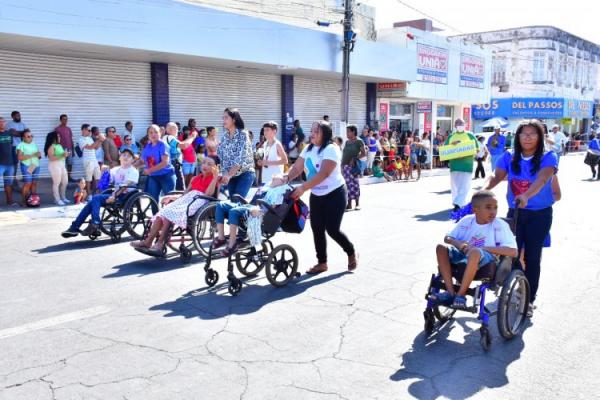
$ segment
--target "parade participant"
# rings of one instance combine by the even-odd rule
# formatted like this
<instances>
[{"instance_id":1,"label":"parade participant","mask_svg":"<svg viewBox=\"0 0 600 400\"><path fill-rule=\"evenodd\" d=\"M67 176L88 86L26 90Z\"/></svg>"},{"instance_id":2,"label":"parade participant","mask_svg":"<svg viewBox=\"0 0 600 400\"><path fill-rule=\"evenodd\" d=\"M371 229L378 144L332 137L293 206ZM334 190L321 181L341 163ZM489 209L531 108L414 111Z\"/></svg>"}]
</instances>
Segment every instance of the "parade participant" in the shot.
<instances>
[{"instance_id":1,"label":"parade participant","mask_svg":"<svg viewBox=\"0 0 600 400\"><path fill-rule=\"evenodd\" d=\"M483 164L486 160L489 153L488 149L484 142L485 138L482 136L478 138L479 144L479 150L476 156L477 167L475 173L474 180L478 179L481 174L481 178L485 178L485 169Z\"/></svg>"},{"instance_id":2,"label":"parade participant","mask_svg":"<svg viewBox=\"0 0 600 400\"><path fill-rule=\"evenodd\" d=\"M248 134L244 129L245 125L243 120L238 110L234 108L228 108L224 110L223 119L223 125L226 132L217 150L218 157L221 164L222 176L221 184L227 185L230 198L237 194L243 197L246 197L255 179L254 161L253 157L252 144Z\"/></svg>"},{"instance_id":3,"label":"parade participant","mask_svg":"<svg viewBox=\"0 0 600 400\"><path fill-rule=\"evenodd\" d=\"M148 141L142 152L142 155L137 164L144 166L143 174L148 176L145 191L158 202L161 192L165 195L174 190L176 181L174 169L170 162L169 154L169 150L166 144L160 140L160 127L157 125L151 125L147 132ZM153 212L156 212L155 206L153 204Z\"/></svg>"},{"instance_id":4,"label":"parade participant","mask_svg":"<svg viewBox=\"0 0 600 400\"><path fill-rule=\"evenodd\" d=\"M137 185L139 177L139 172L132 166L134 159L133 153L126 148L120 155L120 166L110 169L110 179L115 189L113 193L109 194L98 194L93 196L91 201L86 204L69 228L60 235L65 238L70 238L78 235L87 236L98 234L101 222L100 213L100 208L108 204L112 204L117 201L121 201L126 194L135 188L131 187ZM78 231L90 214L92 218L91 221L83 232Z\"/></svg>"},{"instance_id":5,"label":"parade participant","mask_svg":"<svg viewBox=\"0 0 600 400\"><path fill-rule=\"evenodd\" d=\"M169 149L169 154L171 165L173 166L176 179L176 190L185 190L185 180L184 176L182 151L192 146L192 144L197 137L197 133L193 131L185 140L179 141L177 137L178 132L178 128L177 124L173 122L169 122L166 126L163 140ZM193 152L193 147L191 151Z\"/></svg>"},{"instance_id":6,"label":"parade participant","mask_svg":"<svg viewBox=\"0 0 600 400\"><path fill-rule=\"evenodd\" d=\"M307 181L295 189L292 196L299 199L307 190L311 190L310 201L311 218L310 219L318 262L315 266L308 270L308 274L317 274L328 270L326 233L340 245L348 257L348 270L352 271L356 269L358 264L358 256L353 245L345 234L341 232L340 228L347 204L347 194L341 170L341 154L338 148L332 142L333 133L329 124L324 121L318 124L319 129L310 133L310 145L306 147L287 175L286 181L291 182L307 168Z\"/></svg>"},{"instance_id":7,"label":"parade participant","mask_svg":"<svg viewBox=\"0 0 600 400\"><path fill-rule=\"evenodd\" d=\"M493 193L489 191L479 191L473 195L471 202L474 214L464 216L444 238L444 244L437 245L436 252L439 270L447 290L437 295L435 301L439 304L451 305L455 308L464 309L466 305L466 293L478 269L492 262L498 261L498 256L517 257L517 245L513 234L508 224L500 218L496 218L498 207L497 201ZM457 265L462 264L466 265L462 281L459 290L455 292L452 275L452 264Z\"/></svg>"},{"instance_id":8,"label":"parade participant","mask_svg":"<svg viewBox=\"0 0 600 400\"><path fill-rule=\"evenodd\" d=\"M496 165L498 161L502 156L506 150L506 139L500 132L500 126L494 126L494 134L488 138L487 144L487 148L491 157L491 165L492 171L495 171Z\"/></svg>"},{"instance_id":9,"label":"parade participant","mask_svg":"<svg viewBox=\"0 0 600 400\"><path fill-rule=\"evenodd\" d=\"M467 156L453 159L449 161L450 169L452 202L455 212L467 204L467 197L469 193L471 185L471 175L473 172L473 154ZM479 143L472 133L465 131L465 123L461 118L455 120L455 132L449 135L445 142L445 145L466 145L472 143L476 145L477 150L479 150Z\"/></svg>"},{"instance_id":10,"label":"parade participant","mask_svg":"<svg viewBox=\"0 0 600 400\"><path fill-rule=\"evenodd\" d=\"M552 131L547 134L545 138L546 148L548 151L551 150L555 152L560 160L560 157L563 153L563 146L568 140L564 133L560 129L559 125L555 124L552 127Z\"/></svg>"},{"instance_id":11,"label":"parade participant","mask_svg":"<svg viewBox=\"0 0 600 400\"><path fill-rule=\"evenodd\" d=\"M521 123L516 132L513 152L506 152L498 162L496 169L485 189L492 189L506 178L508 179L507 199L509 208L509 217L513 216L515 206L520 208L516 228L517 243L520 251L524 247L524 259L526 266L525 274L530 284L531 290L531 304L535 301L539 284L541 256L544 243L552 225L553 213L552 205L555 201L551 182L558 169L558 155L552 151L544 152L544 126L538 121L532 120Z\"/></svg>"},{"instance_id":12,"label":"parade participant","mask_svg":"<svg viewBox=\"0 0 600 400\"><path fill-rule=\"evenodd\" d=\"M206 128L207 133L207 137L205 139L205 143L206 155L216 158L218 164L220 164L220 160L218 160L218 156L217 151L220 143L217 137L217 128L210 126Z\"/></svg>"},{"instance_id":13,"label":"parade participant","mask_svg":"<svg viewBox=\"0 0 600 400\"><path fill-rule=\"evenodd\" d=\"M171 225L184 229L188 228L187 227L188 218L196 213L208 200L202 199L193 199L199 195L204 195L213 196L216 192L218 187L219 173L219 169L214 158L210 157L206 157L201 164L201 172L191 180L190 184L182 196L164 197L162 202L167 204L153 217L151 227L147 237L143 240L132 242L131 246L137 249L148 249L148 253L160 255L167 239L167 233Z\"/></svg>"},{"instance_id":14,"label":"parade participant","mask_svg":"<svg viewBox=\"0 0 600 400\"><path fill-rule=\"evenodd\" d=\"M595 138L591 139L588 146L588 154L586 154L585 162L589 165L592 171L592 179L597 178L595 179L600 180L600 173L596 169L600 161L600 133L597 133Z\"/></svg>"},{"instance_id":15,"label":"parade participant","mask_svg":"<svg viewBox=\"0 0 600 400\"><path fill-rule=\"evenodd\" d=\"M273 121L270 121L263 124L263 129L265 140L263 146L263 158L257 161L258 166L262 168L261 181L264 185L269 185L274 176L278 175L281 176L284 171L284 165L286 165L288 161L287 155L281 143L276 138L278 127L277 123Z\"/></svg>"},{"instance_id":16,"label":"parade participant","mask_svg":"<svg viewBox=\"0 0 600 400\"><path fill-rule=\"evenodd\" d=\"M357 125L347 125L346 132L347 140L343 149L341 162L343 175L348 191L348 199L346 209L351 211L352 207L352 200L355 200L355 211L360 209L359 201L360 199L360 187L359 180L360 172L359 159L365 156L366 152L363 140L358 139Z\"/></svg>"}]
</instances>

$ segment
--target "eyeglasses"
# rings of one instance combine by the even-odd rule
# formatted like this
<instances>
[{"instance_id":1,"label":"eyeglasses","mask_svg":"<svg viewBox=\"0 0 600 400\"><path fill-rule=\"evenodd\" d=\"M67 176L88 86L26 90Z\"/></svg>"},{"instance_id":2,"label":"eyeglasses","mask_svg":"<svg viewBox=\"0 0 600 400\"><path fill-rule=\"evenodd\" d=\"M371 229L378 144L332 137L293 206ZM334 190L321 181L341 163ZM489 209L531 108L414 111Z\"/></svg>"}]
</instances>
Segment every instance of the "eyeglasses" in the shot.
<instances>
[{"instance_id":1,"label":"eyeglasses","mask_svg":"<svg viewBox=\"0 0 600 400\"><path fill-rule=\"evenodd\" d=\"M124 140L126 141L132 141L132 139L128 139L130 138L126 139Z\"/></svg>"},{"instance_id":2,"label":"eyeglasses","mask_svg":"<svg viewBox=\"0 0 600 400\"><path fill-rule=\"evenodd\" d=\"M538 135L537 132L522 132L518 135L520 136L527 137L534 137Z\"/></svg>"},{"instance_id":3,"label":"eyeglasses","mask_svg":"<svg viewBox=\"0 0 600 400\"><path fill-rule=\"evenodd\" d=\"M31 135L27 135L23 137L26 139L31 139L35 136Z\"/></svg>"}]
</instances>

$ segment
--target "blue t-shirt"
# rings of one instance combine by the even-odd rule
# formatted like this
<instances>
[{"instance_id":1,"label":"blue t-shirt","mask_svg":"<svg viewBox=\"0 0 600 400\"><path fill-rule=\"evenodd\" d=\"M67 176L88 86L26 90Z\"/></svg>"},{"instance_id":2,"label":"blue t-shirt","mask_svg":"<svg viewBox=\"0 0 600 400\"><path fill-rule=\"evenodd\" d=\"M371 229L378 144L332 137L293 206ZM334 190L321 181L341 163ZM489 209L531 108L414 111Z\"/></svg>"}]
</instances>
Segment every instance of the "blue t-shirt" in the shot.
<instances>
[{"instance_id":1,"label":"blue t-shirt","mask_svg":"<svg viewBox=\"0 0 600 400\"><path fill-rule=\"evenodd\" d=\"M591 140L589 144L589 149L600 151L600 139L596 138L596 139Z\"/></svg>"},{"instance_id":2,"label":"blue t-shirt","mask_svg":"<svg viewBox=\"0 0 600 400\"><path fill-rule=\"evenodd\" d=\"M169 147L169 151L170 159L173 160L178 160L180 163L182 160L182 153L178 146L181 142L175 137L170 135L165 135L163 139L168 145Z\"/></svg>"},{"instance_id":3,"label":"blue t-shirt","mask_svg":"<svg viewBox=\"0 0 600 400\"><path fill-rule=\"evenodd\" d=\"M167 147L165 143L160 141L154 146L150 141L143 150L141 159L145 162L146 168L150 168L155 166L159 164L162 160L162 156L167 155L168 157L169 153ZM150 174L150 176L158 176L171 173L174 173L174 169L171 163L167 163L167 166L161 169Z\"/></svg>"},{"instance_id":4,"label":"blue t-shirt","mask_svg":"<svg viewBox=\"0 0 600 400\"><path fill-rule=\"evenodd\" d=\"M201 136L199 136L194 140L193 144L194 148L196 148L201 145L205 145L205 138Z\"/></svg>"},{"instance_id":5,"label":"blue t-shirt","mask_svg":"<svg viewBox=\"0 0 600 400\"><path fill-rule=\"evenodd\" d=\"M488 138L487 145L490 154L494 156L501 155L507 150L505 150L506 142L506 138L502 135L498 135L496 146L493 145L495 135L493 135Z\"/></svg>"},{"instance_id":6,"label":"blue t-shirt","mask_svg":"<svg viewBox=\"0 0 600 400\"><path fill-rule=\"evenodd\" d=\"M499 160L496 168L505 170L508 174L508 178L507 201L510 208L515 206L515 197L526 192L537 178L538 171L533 176L531 173L531 159L527 160L521 159L520 165L521 169L520 174L515 174L512 168L512 161L513 155L512 151L506 151L502 158ZM536 195L529 199L528 203L525 209L532 210L538 210L547 208L552 206L554 202L551 184L551 180L549 180ZM556 171L558 168L558 157L553 151L549 151L542 156L540 166L540 170L547 167L553 167Z\"/></svg>"},{"instance_id":7,"label":"blue t-shirt","mask_svg":"<svg viewBox=\"0 0 600 400\"><path fill-rule=\"evenodd\" d=\"M369 152L377 152L377 141L375 138L371 137L369 137Z\"/></svg>"}]
</instances>

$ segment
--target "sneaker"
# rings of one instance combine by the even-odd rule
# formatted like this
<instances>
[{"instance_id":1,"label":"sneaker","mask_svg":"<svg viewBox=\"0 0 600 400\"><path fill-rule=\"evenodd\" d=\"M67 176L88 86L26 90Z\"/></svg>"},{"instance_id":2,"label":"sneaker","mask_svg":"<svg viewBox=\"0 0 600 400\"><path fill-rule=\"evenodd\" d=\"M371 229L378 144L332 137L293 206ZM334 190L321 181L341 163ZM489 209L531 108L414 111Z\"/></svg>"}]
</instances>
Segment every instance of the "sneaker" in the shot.
<instances>
[{"instance_id":1,"label":"sneaker","mask_svg":"<svg viewBox=\"0 0 600 400\"><path fill-rule=\"evenodd\" d=\"M61 200L59 200L54 203L57 204L59 206L64 206L67 204L65 203Z\"/></svg>"},{"instance_id":2,"label":"sneaker","mask_svg":"<svg viewBox=\"0 0 600 400\"><path fill-rule=\"evenodd\" d=\"M67 199L62 199L62 202L65 204L69 204L72 202Z\"/></svg>"},{"instance_id":3,"label":"sneaker","mask_svg":"<svg viewBox=\"0 0 600 400\"><path fill-rule=\"evenodd\" d=\"M71 227L65 231L62 232L61 235L64 238L70 238L75 237L80 234L79 230L72 227Z\"/></svg>"},{"instance_id":4,"label":"sneaker","mask_svg":"<svg viewBox=\"0 0 600 400\"><path fill-rule=\"evenodd\" d=\"M529 303L529 305L527 313L527 318L531 318L533 317L533 313L536 308L537 308L533 303Z\"/></svg>"},{"instance_id":5,"label":"sneaker","mask_svg":"<svg viewBox=\"0 0 600 400\"><path fill-rule=\"evenodd\" d=\"M452 304L452 307L456 309L462 310L466 309L466 298L463 296L458 296L458 295L454 297L454 300Z\"/></svg>"},{"instance_id":6,"label":"sneaker","mask_svg":"<svg viewBox=\"0 0 600 400\"><path fill-rule=\"evenodd\" d=\"M96 233L98 231L98 227L96 224L90 223L88 225L81 233L82 236L89 236Z\"/></svg>"}]
</instances>

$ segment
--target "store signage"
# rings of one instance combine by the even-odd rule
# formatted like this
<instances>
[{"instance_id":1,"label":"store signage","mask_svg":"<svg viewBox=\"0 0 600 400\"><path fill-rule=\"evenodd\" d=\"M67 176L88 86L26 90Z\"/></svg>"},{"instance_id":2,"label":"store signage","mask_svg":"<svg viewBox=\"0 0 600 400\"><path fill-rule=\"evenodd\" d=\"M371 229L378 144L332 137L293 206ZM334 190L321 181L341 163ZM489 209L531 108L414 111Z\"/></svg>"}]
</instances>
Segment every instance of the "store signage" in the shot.
<instances>
[{"instance_id":1,"label":"store signage","mask_svg":"<svg viewBox=\"0 0 600 400\"><path fill-rule=\"evenodd\" d=\"M379 130L387 130L388 128L388 120L389 104L384 102L381 102L379 106Z\"/></svg>"},{"instance_id":2,"label":"store signage","mask_svg":"<svg viewBox=\"0 0 600 400\"><path fill-rule=\"evenodd\" d=\"M471 139L468 143L452 145L452 144L438 147L439 151L440 161L445 161L465 157L472 156L477 153L477 147L476 143Z\"/></svg>"},{"instance_id":3,"label":"store signage","mask_svg":"<svg viewBox=\"0 0 600 400\"><path fill-rule=\"evenodd\" d=\"M428 112L424 113L424 132L428 132L431 133L432 131L432 114L431 112Z\"/></svg>"},{"instance_id":4,"label":"store signage","mask_svg":"<svg viewBox=\"0 0 600 400\"><path fill-rule=\"evenodd\" d=\"M407 93L407 82L386 82L377 84L377 97L388 98L406 97Z\"/></svg>"},{"instance_id":5,"label":"store signage","mask_svg":"<svg viewBox=\"0 0 600 400\"><path fill-rule=\"evenodd\" d=\"M427 45L419 43L417 45L417 81L441 84L447 84L448 66L449 53L447 49Z\"/></svg>"},{"instance_id":6,"label":"store signage","mask_svg":"<svg viewBox=\"0 0 600 400\"><path fill-rule=\"evenodd\" d=\"M464 87L482 89L484 88L485 66L485 62L484 58L464 53L461 53L460 66L460 81L459 86Z\"/></svg>"},{"instance_id":7,"label":"store signage","mask_svg":"<svg viewBox=\"0 0 600 400\"><path fill-rule=\"evenodd\" d=\"M432 102L430 101L420 101L418 102L417 103L417 113L431 113L432 111Z\"/></svg>"},{"instance_id":8,"label":"store signage","mask_svg":"<svg viewBox=\"0 0 600 400\"><path fill-rule=\"evenodd\" d=\"M538 118L542 119L549 118L562 118L564 115L564 99L560 98L506 98L504 99L493 99L489 104L480 104L472 106L472 117L476 119L486 119L494 117L515 118Z\"/></svg>"},{"instance_id":9,"label":"store signage","mask_svg":"<svg viewBox=\"0 0 600 400\"><path fill-rule=\"evenodd\" d=\"M465 129L469 131L471 130L471 108L469 107L464 107L463 110L463 119L465 123Z\"/></svg>"}]
</instances>

